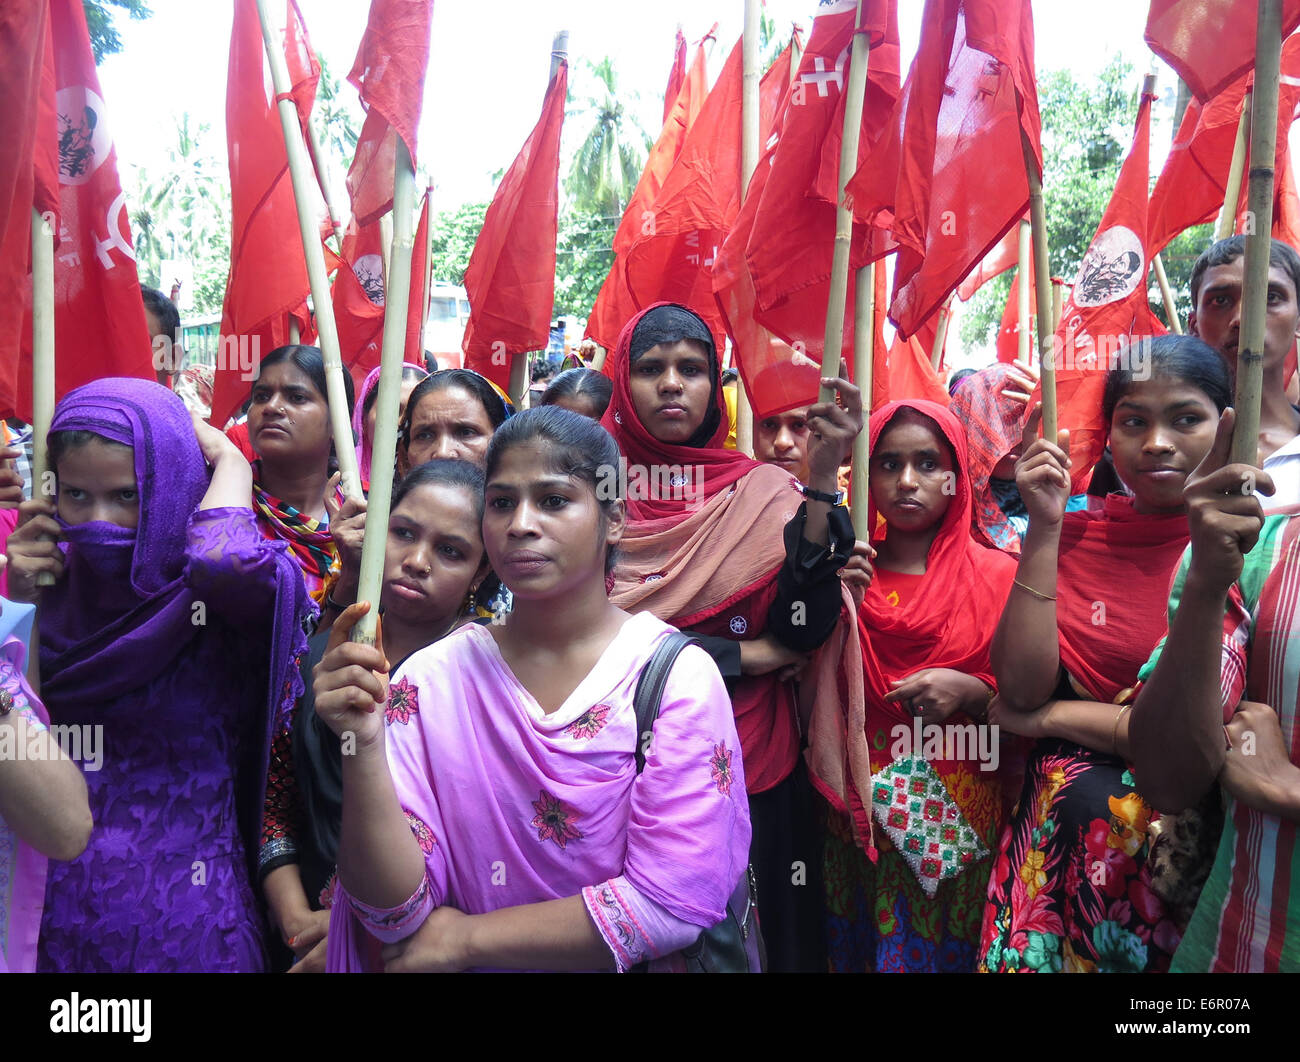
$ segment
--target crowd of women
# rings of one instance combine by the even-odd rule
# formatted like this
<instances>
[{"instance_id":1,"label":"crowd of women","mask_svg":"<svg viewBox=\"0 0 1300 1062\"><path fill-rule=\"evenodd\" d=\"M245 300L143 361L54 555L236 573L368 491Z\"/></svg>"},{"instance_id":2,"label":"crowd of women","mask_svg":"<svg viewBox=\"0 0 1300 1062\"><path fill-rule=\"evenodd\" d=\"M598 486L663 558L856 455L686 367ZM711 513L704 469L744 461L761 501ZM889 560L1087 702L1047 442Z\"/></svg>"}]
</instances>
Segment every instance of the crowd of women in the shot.
<instances>
[{"instance_id":1,"label":"crowd of women","mask_svg":"<svg viewBox=\"0 0 1300 1062\"><path fill-rule=\"evenodd\" d=\"M822 380L836 398L758 421L755 460L733 449L719 347L703 320L682 306L656 305L628 322L603 374L570 369L522 413L492 383L467 370L405 373L393 499L378 601L357 601L367 502L340 492L320 351L295 344L264 357L243 418L220 432L159 383L111 378L70 391L58 405L48 438L55 491L0 473L0 499L15 509L0 622L0 966L39 971L683 970L696 968L706 932L734 917L774 971L1122 971L1299 969L1300 756L1295 649L1300 533L1286 473L1300 411L1266 397L1259 469L1228 464L1242 265L1240 237L1211 247L1193 271L1191 334L1153 340L1143 370L1121 363L1105 377L1106 455L1095 471L1072 466L1068 433L1041 439L1031 370L995 365L959 382L950 406L902 398L870 411L844 374ZM1274 244L1265 386L1282 390L1299 323L1300 256ZM858 541L838 487L856 435L871 441L865 541ZM353 410L354 445L368 490L378 371L364 381ZM642 681L677 630L692 636L669 666L646 730ZM375 646L349 640L368 609L382 616ZM65 753L72 733L100 748L94 767ZM650 490L619 490L640 469Z\"/></svg>"}]
</instances>

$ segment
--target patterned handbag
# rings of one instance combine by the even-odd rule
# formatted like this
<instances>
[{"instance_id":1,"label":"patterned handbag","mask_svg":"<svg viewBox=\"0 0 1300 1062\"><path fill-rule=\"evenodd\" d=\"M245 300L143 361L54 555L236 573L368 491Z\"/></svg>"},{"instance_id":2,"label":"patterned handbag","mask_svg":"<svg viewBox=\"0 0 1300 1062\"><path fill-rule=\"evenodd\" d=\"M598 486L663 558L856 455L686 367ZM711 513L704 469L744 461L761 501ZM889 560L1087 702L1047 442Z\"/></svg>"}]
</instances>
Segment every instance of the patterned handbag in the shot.
<instances>
[{"instance_id":1,"label":"patterned handbag","mask_svg":"<svg viewBox=\"0 0 1300 1062\"><path fill-rule=\"evenodd\" d=\"M943 881L953 878L988 854L988 850L967 822L938 773L924 757L912 756L895 761L872 776L872 806L874 816L916 876L927 896L933 897Z\"/></svg>"},{"instance_id":2,"label":"patterned handbag","mask_svg":"<svg viewBox=\"0 0 1300 1062\"><path fill-rule=\"evenodd\" d=\"M723 920L713 927L702 932L696 942L681 951L689 973L760 973L766 970L766 951L758 921L757 893L754 869L749 865L729 900ZM644 737L651 733L659 712L664 689L673 662L686 645L697 644L694 637L674 631L659 645L642 671L634 697L634 709L637 721L635 756L637 773L641 773L645 766ZM645 972L647 963L631 967L631 972Z\"/></svg>"}]
</instances>

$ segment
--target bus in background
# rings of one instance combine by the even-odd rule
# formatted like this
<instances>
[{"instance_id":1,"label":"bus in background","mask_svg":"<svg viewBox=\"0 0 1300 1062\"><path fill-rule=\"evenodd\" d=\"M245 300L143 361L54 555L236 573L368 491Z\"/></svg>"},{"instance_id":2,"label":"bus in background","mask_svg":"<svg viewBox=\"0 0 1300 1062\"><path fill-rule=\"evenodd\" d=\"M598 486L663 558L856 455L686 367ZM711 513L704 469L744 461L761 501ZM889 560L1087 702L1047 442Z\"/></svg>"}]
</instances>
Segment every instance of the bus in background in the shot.
<instances>
[{"instance_id":1,"label":"bus in background","mask_svg":"<svg viewBox=\"0 0 1300 1062\"><path fill-rule=\"evenodd\" d=\"M470 312L470 305L464 288L444 281L435 281L430 292L428 314L425 327L424 342L425 351L436 359L438 369L463 368L462 344Z\"/></svg>"}]
</instances>

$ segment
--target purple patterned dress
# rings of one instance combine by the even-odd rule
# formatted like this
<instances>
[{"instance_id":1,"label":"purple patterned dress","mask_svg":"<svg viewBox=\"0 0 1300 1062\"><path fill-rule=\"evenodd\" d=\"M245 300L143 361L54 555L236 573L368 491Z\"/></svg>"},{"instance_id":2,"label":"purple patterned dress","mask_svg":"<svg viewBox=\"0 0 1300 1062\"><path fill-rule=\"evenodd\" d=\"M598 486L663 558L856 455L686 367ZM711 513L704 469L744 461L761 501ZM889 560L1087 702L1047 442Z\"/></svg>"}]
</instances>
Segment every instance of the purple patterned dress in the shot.
<instances>
[{"instance_id":1,"label":"purple patterned dress","mask_svg":"<svg viewBox=\"0 0 1300 1062\"><path fill-rule=\"evenodd\" d=\"M263 971L265 921L250 883L274 717L302 691L293 656L306 645L301 622L311 612L302 581L283 544L263 539L249 507L198 510L208 475L181 401L152 382L113 380L72 391L59 406L51 431L87 429L134 447L141 516L138 530L99 522L63 527L69 546L65 574L42 602L40 618L42 690L53 723L78 726L98 740L99 764L83 762L94 826L87 849L75 862L50 864L37 971L96 972Z\"/></svg>"},{"instance_id":2,"label":"purple patterned dress","mask_svg":"<svg viewBox=\"0 0 1300 1062\"><path fill-rule=\"evenodd\" d=\"M265 733L267 668L264 660L275 581L275 550L262 538L250 510L224 509L197 513L190 526L188 580L206 587L197 598L206 606L206 626L179 653L172 666L141 687L107 703L62 707L59 723L102 725L102 768L85 772L94 827L88 849L73 863L51 863L37 970L92 972L159 971L263 971L264 920L252 890L237 805L241 771L259 758Z\"/></svg>"}]
</instances>

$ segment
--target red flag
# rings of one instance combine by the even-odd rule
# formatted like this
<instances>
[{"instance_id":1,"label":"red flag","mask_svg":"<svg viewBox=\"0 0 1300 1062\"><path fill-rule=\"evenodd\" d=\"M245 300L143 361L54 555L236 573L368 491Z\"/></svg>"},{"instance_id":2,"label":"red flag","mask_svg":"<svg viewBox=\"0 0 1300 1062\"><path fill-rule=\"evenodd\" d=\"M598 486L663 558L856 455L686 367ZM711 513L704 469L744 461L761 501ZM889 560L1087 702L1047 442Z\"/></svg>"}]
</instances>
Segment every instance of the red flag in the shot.
<instances>
[{"instance_id":1,"label":"red flag","mask_svg":"<svg viewBox=\"0 0 1300 1062\"><path fill-rule=\"evenodd\" d=\"M1028 0L927 0L918 52L892 121L849 186L858 218L889 229L899 246L890 316L905 336L915 331L1024 214L1028 205L1028 182L1023 163L1022 135L1028 138L1041 173L1040 126L1034 78L1032 17Z\"/></svg>"},{"instance_id":2,"label":"red flag","mask_svg":"<svg viewBox=\"0 0 1300 1062\"><path fill-rule=\"evenodd\" d=\"M1003 363L1011 363L1017 361L1019 356L1019 309L1020 275L1018 269L1012 281L996 339L997 361ZM1037 342L1035 321L1036 315L1033 262L1031 257L1028 278L1030 289L1030 316L1029 327L1031 351L1036 349Z\"/></svg>"},{"instance_id":3,"label":"red flag","mask_svg":"<svg viewBox=\"0 0 1300 1062\"><path fill-rule=\"evenodd\" d=\"M410 273L410 290L408 302L408 319L403 361L423 366L422 321L425 310L425 295L429 284L431 266L427 252L431 190L426 190L415 234Z\"/></svg>"},{"instance_id":4,"label":"red flag","mask_svg":"<svg viewBox=\"0 0 1300 1062\"><path fill-rule=\"evenodd\" d=\"M695 310L708 324L715 336L721 336L724 327L712 294L712 267L718 250L735 221L741 206L741 106L742 58L741 45L738 41L691 129L643 227L621 259L630 293L638 308L669 300ZM789 85L790 49L785 50L760 81L760 143L770 134L778 103Z\"/></svg>"},{"instance_id":5,"label":"red flag","mask_svg":"<svg viewBox=\"0 0 1300 1062\"><path fill-rule=\"evenodd\" d=\"M414 164L416 157L416 137L429 52L432 0L372 0L367 27L348 79L358 89L367 112L347 180L354 215L362 226L392 209L392 203L397 137L402 137Z\"/></svg>"},{"instance_id":6,"label":"red flag","mask_svg":"<svg viewBox=\"0 0 1300 1062\"><path fill-rule=\"evenodd\" d=\"M1070 430L1073 493L1082 493L1104 445L1107 426L1102 420L1101 402L1107 371L1122 358L1142 356L1138 347L1126 354L1129 337L1161 334L1164 330L1149 308L1146 280L1151 256L1147 235L1147 201L1151 94L1143 96L1139 107L1133 145L1120 170L1110 202L1081 265L1072 294L1066 302L1054 341L1059 426Z\"/></svg>"},{"instance_id":7,"label":"red flag","mask_svg":"<svg viewBox=\"0 0 1300 1062\"><path fill-rule=\"evenodd\" d=\"M313 50L296 0L287 0L284 46L291 93L301 122L305 132L314 103L321 72L321 67Z\"/></svg>"},{"instance_id":8,"label":"red flag","mask_svg":"<svg viewBox=\"0 0 1300 1062\"><path fill-rule=\"evenodd\" d=\"M512 357L548 346L554 295L557 229L559 150L567 87L567 63L562 61L548 88L539 120L499 185L473 249L463 282L472 308L463 341L465 364L502 387L508 387Z\"/></svg>"},{"instance_id":9,"label":"red flag","mask_svg":"<svg viewBox=\"0 0 1300 1062\"><path fill-rule=\"evenodd\" d=\"M34 206L47 219L55 231L55 246L59 243L61 190L59 122L58 117L54 36L51 22L47 21L44 45L44 58L40 76L39 108L33 161L34 181Z\"/></svg>"},{"instance_id":10,"label":"red flag","mask_svg":"<svg viewBox=\"0 0 1300 1062\"><path fill-rule=\"evenodd\" d=\"M890 400L911 399L926 399L937 402L945 406L949 405L949 395L944 384L932 366L930 351L925 350L919 334L906 339L900 335L896 336L890 350L888 363Z\"/></svg>"},{"instance_id":11,"label":"red flag","mask_svg":"<svg viewBox=\"0 0 1300 1062\"><path fill-rule=\"evenodd\" d=\"M1279 151L1278 165L1275 175L1275 203L1271 236L1288 244L1294 248L1300 247L1300 199L1297 195L1297 191L1288 150Z\"/></svg>"},{"instance_id":12,"label":"red flag","mask_svg":"<svg viewBox=\"0 0 1300 1062\"><path fill-rule=\"evenodd\" d=\"M962 282L958 289L958 298L964 302L969 300L977 290L990 280L1018 264L1019 254L1020 224L1012 227L1002 239L980 262L976 267Z\"/></svg>"},{"instance_id":13,"label":"red flag","mask_svg":"<svg viewBox=\"0 0 1300 1062\"><path fill-rule=\"evenodd\" d=\"M1151 196L1148 211L1148 236L1151 253L1157 253L1186 228L1214 221L1222 209L1238 125L1246 91L1253 82L1253 69L1243 74L1207 102L1191 99ZM1300 92L1300 34L1284 41L1281 59L1281 81L1279 94L1276 168L1279 174L1285 164L1288 134Z\"/></svg>"},{"instance_id":14,"label":"red flag","mask_svg":"<svg viewBox=\"0 0 1300 1062\"><path fill-rule=\"evenodd\" d=\"M344 266L336 273L332 293L332 298L342 361L350 369L365 365L367 371L379 363L384 313L385 285L381 234L378 220L366 226L358 226L354 218L345 231L341 249Z\"/></svg>"},{"instance_id":15,"label":"red flag","mask_svg":"<svg viewBox=\"0 0 1300 1062\"><path fill-rule=\"evenodd\" d=\"M624 325L638 311L629 289L620 256L625 253L653 216L651 209L708 94L705 42L712 39L712 30L697 46L695 56L669 111L660 135L649 152L645 166L617 228L612 244L615 254L615 260L593 305L586 328L586 335L612 351Z\"/></svg>"},{"instance_id":16,"label":"red flag","mask_svg":"<svg viewBox=\"0 0 1300 1062\"><path fill-rule=\"evenodd\" d=\"M127 216L126 201L119 183L111 126L96 73L83 9L79 0L51 0L49 28L52 41L59 191L59 244L55 258L56 398L82 384L104 376L155 377ZM13 412L24 419L31 418L31 340L30 312L22 328L22 350Z\"/></svg>"},{"instance_id":17,"label":"red flag","mask_svg":"<svg viewBox=\"0 0 1300 1062\"><path fill-rule=\"evenodd\" d=\"M667 122L673 109L674 104L686 77L686 41L680 27L676 31L674 51L674 59L667 83L664 101L664 110L663 121Z\"/></svg>"},{"instance_id":18,"label":"red flag","mask_svg":"<svg viewBox=\"0 0 1300 1062\"><path fill-rule=\"evenodd\" d=\"M747 394L759 417L815 402L823 348L836 216L836 184L843 130L844 101L856 7L856 0L840 0L815 19L795 84L786 97L777 128L757 168L739 215L714 267L713 291L734 343ZM859 156L885 123L899 92L899 53L895 6L892 0L879 0L864 7L863 29L872 39ZM854 285L850 280L845 314L843 356L851 363L853 347ZM867 259L867 228L855 228L853 258L857 263ZM884 345L875 347L883 364Z\"/></svg>"},{"instance_id":19,"label":"red flag","mask_svg":"<svg viewBox=\"0 0 1300 1062\"><path fill-rule=\"evenodd\" d=\"M1216 96L1255 64L1257 5L1243 0L1151 0L1144 36L1149 47L1178 73L1195 96L1204 101ZM1284 40L1300 23L1300 0L1282 0L1281 30Z\"/></svg>"},{"instance_id":20,"label":"red flag","mask_svg":"<svg viewBox=\"0 0 1300 1062\"><path fill-rule=\"evenodd\" d=\"M0 404L11 413L16 407L18 364L24 320L24 291L28 286L32 209L36 201L35 156L38 145L57 145L52 121L37 134L42 113L41 96L44 61L49 38L46 0L20 0L0 8L0 96L6 103L0 110L0 140L7 148L0 156ZM50 208L47 193L44 209Z\"/></svg>"},{"instance_id":21,"label":"red flag","mask_svg":"<svg viewBox=\"0 0 1300 1062\"><path fill-rule=\"evenodd\" d=\"M265 62L260 25L254 0L236 0L229 57L226 119L231 188L231 264L223 308L220 355L217 362L211 422L221 426L246 397L260 357L289 341L288 314L301 306L310 288L282 130Z\"/></svg>"}]
</instances>

